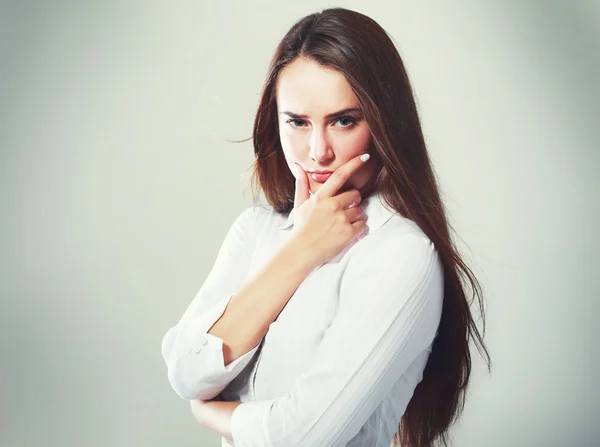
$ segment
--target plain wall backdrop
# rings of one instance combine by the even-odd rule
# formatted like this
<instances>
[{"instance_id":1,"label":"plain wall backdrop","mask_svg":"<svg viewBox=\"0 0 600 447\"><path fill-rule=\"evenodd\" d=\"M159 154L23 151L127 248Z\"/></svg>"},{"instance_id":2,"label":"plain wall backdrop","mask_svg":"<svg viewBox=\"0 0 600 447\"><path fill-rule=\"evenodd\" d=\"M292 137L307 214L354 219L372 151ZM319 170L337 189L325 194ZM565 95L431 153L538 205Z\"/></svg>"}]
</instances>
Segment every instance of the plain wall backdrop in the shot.
<instances>
[{"instance_id":1,"label":"plain wall backdrop","mask_svg":"<svg viewBox=\"0 0 600 447\"><path fill-rule=\"evenodd\" d=\"M426 138L454 229L463 241L461 248L485 289L488 318L486 339L494 364L489 377L477 351L473 349L474 371L465 411L454 431L456 447L571 447L600 445L597 329L599 279L598 258L600 95L600 1L342 1L338 3L258 1L107 1L97 2L3 1L0 13L0 198L2 207L0 289L0 445L7 447L52 446L191 446L219 446L219 437L195 423L188 404L171 390L160 351L163 334L175 324L204 281L230 224L252 201L248 169L254 158L251 142L233 144L223 140L248 138L268 63L279 40L298 18L329 6L343 6L370 15L388 31L399 47L415 89Z\"/></svg>"}]
</instances>

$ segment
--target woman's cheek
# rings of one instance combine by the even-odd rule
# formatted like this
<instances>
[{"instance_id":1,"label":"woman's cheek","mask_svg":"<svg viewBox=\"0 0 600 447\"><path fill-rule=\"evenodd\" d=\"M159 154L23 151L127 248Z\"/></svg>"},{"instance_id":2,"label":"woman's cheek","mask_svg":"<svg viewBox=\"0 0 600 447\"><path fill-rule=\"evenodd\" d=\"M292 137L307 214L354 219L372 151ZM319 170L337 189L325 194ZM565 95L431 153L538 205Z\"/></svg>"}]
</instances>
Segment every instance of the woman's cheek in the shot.
<instances>
[{"instance_id":1,"label":"woman's cheek","mask_svg":"<svg viewBox=\"0 0 600 447\"><path fill-rule=\"evenodd\" d=\"M366 148L368 148L370 140L370 133L368 129L359 129L354 132L347 132L347 134L343 136L342 147L346 147L346 151L349 156L348 159L352 158L361 154L365 152Z\"/></svg>"},{"instance_id":2,"label":"woman's cheek","mask_svg":"<svg viewBox=\"0 0 600 447\"><path fill-rule=\"evenodd\" d=\"M280 141L285 154L286 154L292 158L297 159L301 157L303 149L305 146L305 137L297 133L295 134L291 132L280 132Z\"/></svg>"}]
</instances>

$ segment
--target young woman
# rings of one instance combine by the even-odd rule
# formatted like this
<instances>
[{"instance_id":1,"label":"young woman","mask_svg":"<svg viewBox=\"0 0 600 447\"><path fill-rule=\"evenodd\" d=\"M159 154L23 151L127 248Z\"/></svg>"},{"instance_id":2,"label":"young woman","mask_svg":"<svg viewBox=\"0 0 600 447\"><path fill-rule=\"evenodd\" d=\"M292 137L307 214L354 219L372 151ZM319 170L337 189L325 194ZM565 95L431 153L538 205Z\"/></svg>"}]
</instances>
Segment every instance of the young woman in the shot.
<instances>
[{"instance_id":1,"label":"young woman","mask_svg":"<svg viewBox=\"0 0 600 447\"><path fill-rule=\"evenodd\" d=\"M167 331L161 346L172 388L190 403L197 422L223 436L223 445L242 447L314 447L337 446L388 447L392 443L406 447L425 447L448 442L448 429L461 413L471 370L470 341L474 341L489 365L489 356L472 315L463 282L469 282L483 312L481 287L453 244L431 163L428 157L412 92L401 58L385 31L373 20L357 12L336 8L309 15L295 24L283 38L273 58L255 120L253 138L256 158L254 177L270 205L249 207L237 218L227 234L211 272L176 326Z\"/></svg>"}]
</instances>

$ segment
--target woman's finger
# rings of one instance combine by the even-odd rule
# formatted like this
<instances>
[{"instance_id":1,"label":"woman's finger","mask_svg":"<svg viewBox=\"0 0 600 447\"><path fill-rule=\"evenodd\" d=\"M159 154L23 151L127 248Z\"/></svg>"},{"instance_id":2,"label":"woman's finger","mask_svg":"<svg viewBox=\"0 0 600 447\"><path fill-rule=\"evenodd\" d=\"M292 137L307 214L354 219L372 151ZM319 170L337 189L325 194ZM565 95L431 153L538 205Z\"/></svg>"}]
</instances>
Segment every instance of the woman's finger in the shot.
<instances>
[{"instance_id":1,"label":"woman's finger","mask_svg":"<svg viewBox=\"0 0 600 447\"><path fill-rule=\"evenodd\" d=\"M295 193L294 204L294 208L299 207L303 203L310 198L309 185L308 177L302 167L295 162L293 162L294 168L293 168L296 181Z\"/></svg>"},{"instance_id":2,"label":"woman's finger","mask_svg":"<svg viewBox=\"0 0 600 447\"><path fill-rule=\"evenodd\" d=\"M369 154L363 154L353 158L337 169L326 181L323 185L314 195L317 195L321 197L332 197L336 195L339 190L346 182L350 177L353 174L360 168L365 165L366 161L370 158Z\"/></svg>"}]
</instances>

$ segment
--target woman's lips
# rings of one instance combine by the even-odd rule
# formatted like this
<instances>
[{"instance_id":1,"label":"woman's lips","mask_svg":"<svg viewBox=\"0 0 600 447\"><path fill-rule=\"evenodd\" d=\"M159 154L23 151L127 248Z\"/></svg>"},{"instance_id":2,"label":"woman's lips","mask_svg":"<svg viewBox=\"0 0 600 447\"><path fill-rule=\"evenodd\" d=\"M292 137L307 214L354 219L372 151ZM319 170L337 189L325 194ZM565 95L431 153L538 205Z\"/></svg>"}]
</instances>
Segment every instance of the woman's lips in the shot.
<instances>
[{"instance_id":1,"label":"woman's lips","mask_svg":"<svg viewBox=\"0 0 600 447\"><path fill-rule=\"evenodd\" d=\"M311 177L316 181L319 183L323 183L330 177L332 173L330 172L331 173L321 174L315 173L311 173Z\"/></svg>"}]
</instances>

